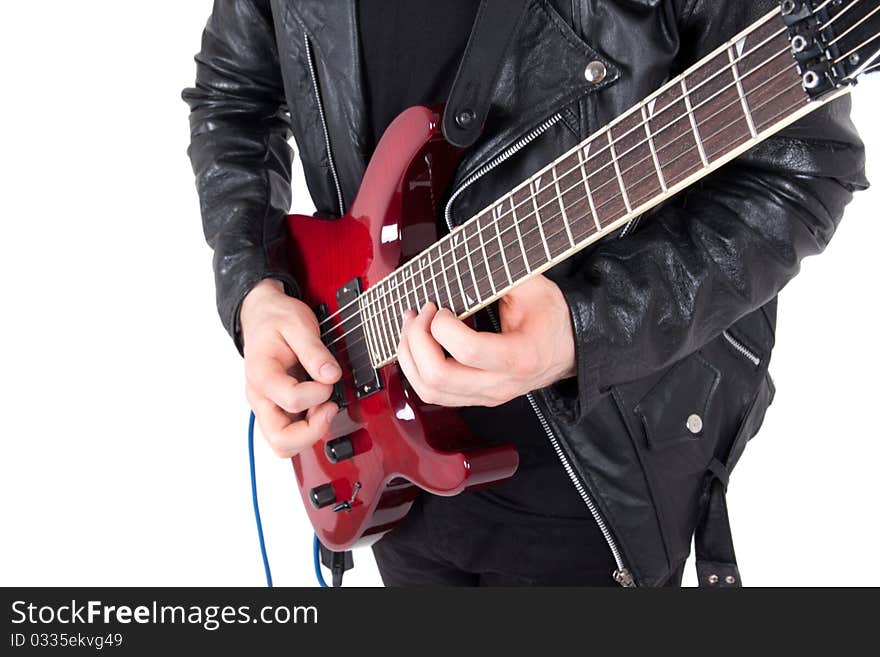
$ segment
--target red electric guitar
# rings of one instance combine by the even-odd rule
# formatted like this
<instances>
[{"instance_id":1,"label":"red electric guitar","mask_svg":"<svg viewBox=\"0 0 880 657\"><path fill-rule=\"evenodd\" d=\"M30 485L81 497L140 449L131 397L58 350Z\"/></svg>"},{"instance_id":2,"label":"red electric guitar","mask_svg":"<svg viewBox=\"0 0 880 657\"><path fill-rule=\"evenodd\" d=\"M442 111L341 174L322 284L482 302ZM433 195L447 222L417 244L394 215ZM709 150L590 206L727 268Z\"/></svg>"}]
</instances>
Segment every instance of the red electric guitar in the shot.
<instances>
[{"instance_id":1,"label":"red electric guitar","mask_svg":"<svg viewBox=\"0 0 880 657\"><path fill-rule=\"evenodd\" d=\"M345 375L333 394L341 409L326 436L292 461L309 517L323 545L335 551L347 550L364 537L380 535L404 518L420 488L443 496L510 478L519 463L514 447L484 447L453 410L422 403L395 364L402 313L431 301L464 319L504 295L509 290L619 228L788 125L849 90L860 75L880 67L880 0L786 0L775 10L569 152L558 158L442 239L436 241L436 223L461 153L441 136L440 110L414 106L399 116L382 136L351 209L338 221L291 215L291 266L306 301L318 314L323 339L340 361Z\"/></svg>"}]
</instances>

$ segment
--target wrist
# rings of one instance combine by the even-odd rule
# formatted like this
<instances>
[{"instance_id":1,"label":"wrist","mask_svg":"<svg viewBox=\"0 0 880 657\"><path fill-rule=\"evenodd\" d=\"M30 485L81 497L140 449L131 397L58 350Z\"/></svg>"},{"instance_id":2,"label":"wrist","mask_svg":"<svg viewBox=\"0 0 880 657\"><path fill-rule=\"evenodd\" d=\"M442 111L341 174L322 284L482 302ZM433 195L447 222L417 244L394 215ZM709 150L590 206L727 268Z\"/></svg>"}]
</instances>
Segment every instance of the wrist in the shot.
<instances>
[{"instance_id":1,"label":"wrist","mask_svg":"<svg viewBox=\"0 0 880 657\"><path fill-rule=\"evenodd\" d=\"M239 326L244 330L246 319L252 312L254 308L260 305L264 300L273 298L279 295L285 296L283 283L276 279L266 278L261 280L255 285L251 289L245 296L241 304L239 315Z\"/></svg>"}]
</instances>

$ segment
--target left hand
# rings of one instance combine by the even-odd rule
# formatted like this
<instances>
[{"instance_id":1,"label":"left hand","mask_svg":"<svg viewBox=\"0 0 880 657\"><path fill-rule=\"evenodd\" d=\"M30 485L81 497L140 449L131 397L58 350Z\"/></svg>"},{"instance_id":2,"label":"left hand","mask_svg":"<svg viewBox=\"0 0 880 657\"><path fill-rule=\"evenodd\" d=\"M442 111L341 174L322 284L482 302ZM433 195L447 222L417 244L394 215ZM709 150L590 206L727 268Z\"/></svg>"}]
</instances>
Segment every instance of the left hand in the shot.
<instances>
[{"instance_id":1,"label":"left hand","mask_svg":"<svg viewBox=\"0 0 880 657\"><path fill-rule=\"evenodd\" d=\"M499 301L501 334L474 331L447 309L438 310L433 303L427 303L418 315L411 311L406 312L398 353L399 363L409 382L424 402L451 407L478 406L495 407L534 390L542 388L575 374L575 345L569 309L559 287L541 274L514 289ZM444 347L451 357L444 355Z\"/></svg>"}]
</instances>

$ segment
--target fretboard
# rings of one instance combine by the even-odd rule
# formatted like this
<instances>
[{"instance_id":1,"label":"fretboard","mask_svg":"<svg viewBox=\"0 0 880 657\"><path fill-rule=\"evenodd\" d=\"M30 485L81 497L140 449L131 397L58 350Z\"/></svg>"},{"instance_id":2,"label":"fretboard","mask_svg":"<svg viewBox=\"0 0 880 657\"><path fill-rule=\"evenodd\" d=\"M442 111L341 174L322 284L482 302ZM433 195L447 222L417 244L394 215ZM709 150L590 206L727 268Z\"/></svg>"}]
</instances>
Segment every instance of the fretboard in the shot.
<instances>
[{"instance_id":1,"label":"fretboard","mask_svg":"<svg viewBox=\"0 0 880 657\"><path fill-rule=\"evenodd\" d=\"M601 130L536 173L360 296L360 310L372 362L377 368L396 360L404 310L418 310L429 301L464 318L503 296L508 291L619 228L824 103L811 100L803 87L784 23L777 9L718 49Z\"/></svg>"}]
</instances>

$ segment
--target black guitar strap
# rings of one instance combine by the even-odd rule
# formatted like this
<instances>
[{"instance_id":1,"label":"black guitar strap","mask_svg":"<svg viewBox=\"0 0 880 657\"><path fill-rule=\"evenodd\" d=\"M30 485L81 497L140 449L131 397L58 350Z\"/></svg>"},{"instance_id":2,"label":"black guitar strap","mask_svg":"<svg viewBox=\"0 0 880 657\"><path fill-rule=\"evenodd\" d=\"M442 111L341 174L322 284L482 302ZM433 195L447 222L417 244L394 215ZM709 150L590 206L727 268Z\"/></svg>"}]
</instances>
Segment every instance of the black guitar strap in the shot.
<instances>
[{"instance_id":1,"label":"black guitar strap","mask_svg":"<svg viewBox=\"0 0 880 657\"><path fill-rule=\"evenodd\" d=\"M530 0L482 0L475 19L474 24L445 108L442 125L444 136L453 145L464 148L471 146L479 137L488 114L492 93L509 46L525 13Z\"/></svg>"},{"instance_id":2,"label":"black guitar strap","mask_svg":"<svg viewBox=\"0 0 880 657\"><path fill-rule=\"evenodd\" d=\"M726 493L730 474L743 452L747 443L755 433L763 420L764 413L772 401L775 390L772 381L765 371L765 379L758 391L723 461L714 457L709 465L702 511L695 533L695 548L696 564L699 586L706 588L735 588L743 586L737 564L727 508Z\"/></svg>"}]
</instances>

